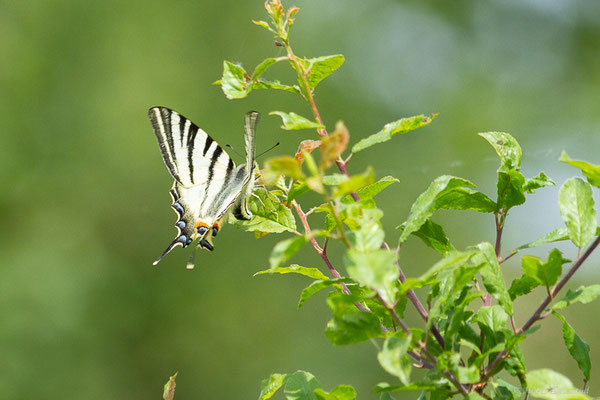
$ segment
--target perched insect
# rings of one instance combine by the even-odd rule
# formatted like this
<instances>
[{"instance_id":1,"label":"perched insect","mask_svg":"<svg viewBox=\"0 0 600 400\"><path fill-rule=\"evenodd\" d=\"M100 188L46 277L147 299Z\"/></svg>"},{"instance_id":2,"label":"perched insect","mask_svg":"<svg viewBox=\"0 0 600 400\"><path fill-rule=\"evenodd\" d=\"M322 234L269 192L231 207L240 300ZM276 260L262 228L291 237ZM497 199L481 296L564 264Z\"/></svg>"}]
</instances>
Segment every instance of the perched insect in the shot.
<instances>
[{"instance_id":1,"label":"perched insect","mask_svg":"<svg viewBox=\"0 0 600 400\"><path fill-rule=\"evenodd\" d=\"M178 231L177 236L156 261L155 265L176 246L186 247L198 238L198 246L210 250L214 248L212 240L220 230L223 221L230 210L237 219L249 220L252 216L247 204L254 186L255 130L260 115L254 111L248 112L245 117L245 137L246 163L237 167L227 153L205 132L189 120L176 112L165 107L151 107L149 111L149 117L157 138L164 162L175 181L170 191L173 202L171 206L179 216L175 225ZM188 268L193 267L193 261L189 261Z\"/></svg>"}]
</instances>

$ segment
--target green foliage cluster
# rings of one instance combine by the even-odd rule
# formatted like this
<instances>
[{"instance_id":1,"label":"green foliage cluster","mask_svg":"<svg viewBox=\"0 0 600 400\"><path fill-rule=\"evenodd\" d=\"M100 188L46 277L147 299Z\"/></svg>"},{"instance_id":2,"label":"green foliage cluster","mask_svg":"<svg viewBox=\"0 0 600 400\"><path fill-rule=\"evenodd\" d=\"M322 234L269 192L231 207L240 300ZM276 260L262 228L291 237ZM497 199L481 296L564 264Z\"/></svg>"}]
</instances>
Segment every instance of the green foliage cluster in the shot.
<instances>
[{"instance_id":1,"label":"green foliage cluster","mask_svg":"<svg viewBox=\"0 0 600 400\"><path fill-rule=\"evenodd\" d=\"M600 187L600 167L562 154L560 160L581 170L588 181L574 176L561 186L558 204L565 225L502 256L502 233L510 210L525 203L528 195L555 183L542 172L528 179L521 171L522 148L514 137L505 132L487 132L478 134L492 146L499 158L496 196L488 196L463 177L441 175L415 200L405 221L397 226L398 234L395 248L390 248L382 226L384 212L376 205L376 195L399 180L389 175L378 179L371 167L359 174L349 174L347 165L358 153L429 124L437 117L420 115L396 120L350 147L349 132L341 121L329 134L314 100L317 86L344 63L343 55L303 58L294 55L289 34L299 8L284 9L279 0L265 2L270 21L253 21L273 34L277 46L285 48L286 56L265 59L250 74L240 65L224 61L222 78L218 82L228 99L242 99L257 89L283 90L301 96L313 114L309 117L286 111L270 112L282 119L282 130L315 130L319 138L302 140L295 155L269 159L265 163L250 207L255 217L249 222L232 220L239 228L255 232L257 238L273 232L292 234L275 245L269 258L270 268L256 275L294 273L313 280L300 294L299 309L318 291L329 290L326 302L332 313L324 332L333 345L349 345L371 340L378 345L377 361L397 381L377 384L374 389L381 399L393 399L393 392L422 391L420 399L443 400L457 395L475 399L517 399L524 394L547 399L586 399L590 398L563 375L549 369L527 370L521 346L540 326L538 322L551 315L561 320L565 346L580 368L585 386L590 376L589 346L559 312L574 303L588 303L600 295L600 285L583 286L559 298L559 292L600 243L592 186ZM495 219L496 243L483 242L458 250L433 218L436 211L447 209L487 213ZM357 394L351 386L339 385L327 393L311 373L299 371L291 374L274 374L262 382L259 399L266 400L281 392L286 399L354 400ZM399 261L401 246L414 235L442 257L419 277L405 277ZM525 254L521 260L523 274L507 285L500 265L518 252L540 245L569 239L578 249L573 262L556 249L552 249L545 260ZM547 292L545 300L519 328L514 318L515 301L537 289ZM288 264L295 254L308 245L320 256L331 277L326 276L319 268ZM298 75L296 84L263 78L270 66L286 61ZM424 320L421 326L409 327L404 321L404 312L410 302ZM338 260L331 260L326 248L334 240L346 247L344 257ZM308 209L302 201L310 191L322 200ZM428 290L425 307L413 290L422 288ZM502 372L513 378L510 382L497 376ZM318 229L311 226L309 219L318 221ZM337 268L343 264L345 274Z\"/></svg>"}]
</instances>

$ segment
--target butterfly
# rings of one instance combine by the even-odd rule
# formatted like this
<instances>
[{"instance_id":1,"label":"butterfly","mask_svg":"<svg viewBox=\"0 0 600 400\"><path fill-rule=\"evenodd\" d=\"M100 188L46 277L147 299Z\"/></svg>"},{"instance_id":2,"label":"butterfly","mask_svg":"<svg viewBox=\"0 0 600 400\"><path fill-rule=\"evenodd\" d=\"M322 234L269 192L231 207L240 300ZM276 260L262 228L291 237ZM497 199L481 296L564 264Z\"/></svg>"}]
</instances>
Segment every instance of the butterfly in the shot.
<instances>
[{"instance_id":1,"label":"butterfly","mask_svg":"<svg viewBox=\"0 0 600 400\"><path fill-rule=\"evenodd\" d=\"M259 113L255 111L248 112L245 117L245 139L246 163L238 167L220 145L205 132L185 117L167 107L151 107L148 113L165 163L174 180L170 193L173 202L171 206L179 217L175 225L178 231L176 237L152 265L158 264L164 256L177 246L186 247L198 238L197 246L212 251L214 247L212 240L220 230L223 222L230 210L237 219L248 220L253 216L248 207L248 200L254 187L255 131L259 118ZM193 268L193 261L189 261L188 268Z\"/></svg>"}]
</instances>

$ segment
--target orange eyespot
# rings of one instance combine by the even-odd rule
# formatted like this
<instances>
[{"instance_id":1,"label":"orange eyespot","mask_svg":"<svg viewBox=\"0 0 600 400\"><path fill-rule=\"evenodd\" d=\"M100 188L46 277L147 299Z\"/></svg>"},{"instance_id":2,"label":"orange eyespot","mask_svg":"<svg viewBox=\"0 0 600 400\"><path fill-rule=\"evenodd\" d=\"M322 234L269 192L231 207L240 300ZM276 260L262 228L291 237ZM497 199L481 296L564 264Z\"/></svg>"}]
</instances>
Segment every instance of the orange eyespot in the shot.
<instances>
[{"instance_id":1,"label":"orange eyespot","mask_svg":"<svg viewBox=\"0 0 600 400\"><path fill-rule=\"evenodd\" d=\"M195 228L205 227L207 229L210 227L205 223L199 220L195 222Z\"/></svg>"}]
</instances>

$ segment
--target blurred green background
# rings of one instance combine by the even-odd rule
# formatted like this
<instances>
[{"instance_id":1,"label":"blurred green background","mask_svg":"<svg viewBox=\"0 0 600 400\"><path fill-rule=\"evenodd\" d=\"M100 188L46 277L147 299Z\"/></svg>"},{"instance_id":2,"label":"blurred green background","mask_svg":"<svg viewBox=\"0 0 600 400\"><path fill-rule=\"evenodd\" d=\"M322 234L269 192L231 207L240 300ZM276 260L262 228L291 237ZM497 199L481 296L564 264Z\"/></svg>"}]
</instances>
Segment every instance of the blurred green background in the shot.
<instances>
[{"instance_id":1,"label":"blurred green background","mask_svg":"<svg viewBox=\"0 0 600 400\"><path fill-rule=\"evenodd\" d=\"M396 382L379 367L373 343L341 348L330 345L322 332L329 315L322 293L299 311L295 310L301 288L310 282L297 276L251 276L266 267L271 247L285 235L255 238L228 225L216 241L216 251L199 253L195 270L184 269L188 253L178 248L156 267L150 265L173 238L175 220L168 193L172 181L162 161L146 112L150 106L165 105L185 114L221 143L243 148L242 123L245 111L257 108L264 116L258 131L258 152L281 140L282 145L270 155L293 153L301 140L315 135L308 131L281 132L277 117L267 115L271 110L294 111L309 117L309 109L291 94L255 90L248 99L229 102L212 82L220 78L223 60L240 61L250 70L265 57L283 55L267 32L251 23L251 19L266 19L262 1L56 1L0 0L0 165L2 230L0 240L0 394L1 399L159 399L166 379L178 370L176 399L256 399L261 380L273 372L311 371L327 390L342 383L355 385L360 399L377 398L370 390L378 381ZM497 130L511 132L524 147L523 171L528 178L543 170L559 184L578 171L556 161L563 148L573 157L600 164L600 3L582 0L434 1L295 1L301 9L291 35L297 54L308 57L343 53L347 62L317 88L317 103L329 128L343 118L354 142L378 130L387 122L415 114L439 112L440 116L430 126L359 154L348 167L356 174L371 163L379 176L391 174L402 180L378 198L384 211L388 242L398 239L394 227L404 221L411 204L435 177L446 173L468 178L494 198L497 157L477 132ZM557 205L558 187L544 189L510 214L505 231L505 252L562 225ZM547 366L569 376L581 388L583 378L563 345L560 324L549 318L524 348L530 370ZM443 223L457 248L495 237L492 216L442 211L435 221ZM575 306L566 313L578 333L591 344L594 365L600 358L600 316L597 304ZM437 255L412 238L404 248L401 263L408 275L416 275L436 261ZM571 285L598 281L599 255L590 259ZM516 304L518 325L538 306L542 292ZM306 266L323 266L307 246L293 261ZM593 365L590 395L600 395L600 370ZM520 273L517 256L505 264L507 281ZM268 70L266 78L290 78L284 65ZM558 246L569 258L576 258L576 250L568 244ZM411 309L407 317L411 323L421 324ZM544 257L550 246L531 253Z\"/></svg>"}]
</instances>

